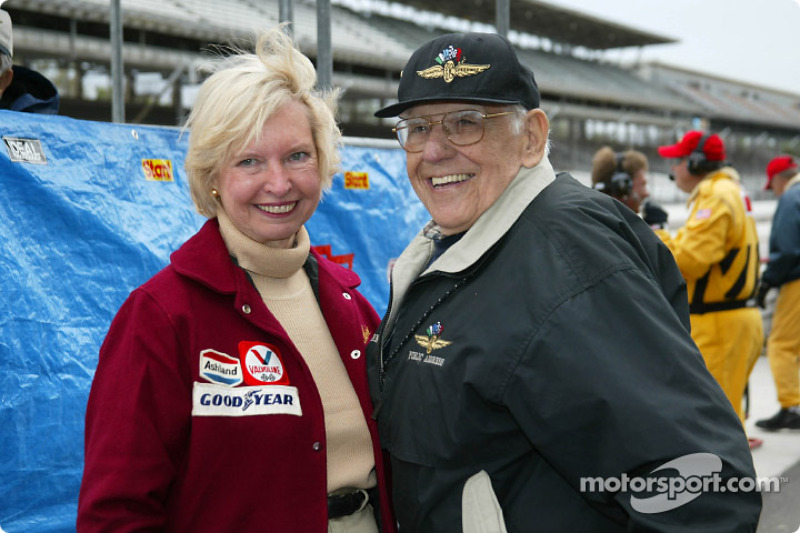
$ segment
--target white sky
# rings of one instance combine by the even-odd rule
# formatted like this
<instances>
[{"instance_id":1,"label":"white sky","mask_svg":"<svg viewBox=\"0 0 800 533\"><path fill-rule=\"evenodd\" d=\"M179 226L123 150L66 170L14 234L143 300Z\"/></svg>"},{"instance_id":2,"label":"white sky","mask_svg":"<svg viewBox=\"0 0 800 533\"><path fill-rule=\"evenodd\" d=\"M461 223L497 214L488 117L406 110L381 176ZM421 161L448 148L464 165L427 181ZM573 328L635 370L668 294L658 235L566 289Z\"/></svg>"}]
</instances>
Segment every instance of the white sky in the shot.
<instances>
[{"instance_id":1,"label":"white sky","mask_svg":"<svg viewBox=\"0 0 800 533\"><path fill-rule=\"evenodd\" d=\"M800 0L544 0L549 3L678 40L676 44L646 46L640 52L628 49L609 52L608 58L623 61L639 57L643 60L654 60L715 75L800 94Z\"/></svg>"}]
</instances>

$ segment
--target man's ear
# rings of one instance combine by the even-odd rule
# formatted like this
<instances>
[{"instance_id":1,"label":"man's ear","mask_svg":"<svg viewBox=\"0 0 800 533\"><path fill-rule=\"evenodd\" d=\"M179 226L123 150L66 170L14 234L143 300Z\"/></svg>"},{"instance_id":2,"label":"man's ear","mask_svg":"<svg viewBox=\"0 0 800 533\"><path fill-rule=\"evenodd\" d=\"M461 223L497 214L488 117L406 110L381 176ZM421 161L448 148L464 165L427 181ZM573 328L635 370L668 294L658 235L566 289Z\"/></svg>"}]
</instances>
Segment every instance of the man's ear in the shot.
<instances>
[{"instance_id":1,"label":"man's ear","mask_svg":"<svg viewBox=\"0 0 800 533\"><path fill-rule=\"evenodd\" d=\"M13 78L13 68L8 68L0 77L0 94L10 85Z\"/></svg>"},{"instance_id":2,"label":"man's ear","mask_svg":"<svg viewBox=\"0 0 800 533\"><path fill-rule=\"evenodd\" d=\"M542 110L537 108L527 112L525 119L525 132L526 138L522 161L523 166L527 168L531 168L537 165L545 156L549 135L549 120L546 115Z\"/></svg>"}]
</instances>

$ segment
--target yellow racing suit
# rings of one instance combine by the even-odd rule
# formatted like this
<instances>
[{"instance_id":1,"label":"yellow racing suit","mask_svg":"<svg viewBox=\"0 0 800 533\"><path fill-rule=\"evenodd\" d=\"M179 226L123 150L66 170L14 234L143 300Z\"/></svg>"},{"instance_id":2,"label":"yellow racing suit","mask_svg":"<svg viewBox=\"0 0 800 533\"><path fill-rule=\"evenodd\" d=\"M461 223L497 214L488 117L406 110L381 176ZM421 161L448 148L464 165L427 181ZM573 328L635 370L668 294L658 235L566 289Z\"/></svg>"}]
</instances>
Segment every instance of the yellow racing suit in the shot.
<instances>
[{"instance_id":1,"label":"yellow racing suit","mask_svg":"<svg viewBox=\"0 0 800 533\"><path fill-rule=\"evenodd\" d=\"M672 252L680 270L686 280L690 305L691 335L701 352L710 371L722 388L742 421L744 421L743 397L749 375L763 347L763 327L760 313L757 308L747 305L757 286L759 273L759 250L755 221L750 211L749 204L739 183L739 176L733 168L726 167L708 174L693 190L687 204L691 208L686 224L672 237L664 230L656 231Z\"/></svg>"},{"instance_id":2,"label":"yellow racing suit","mask_svg":"<svg viewBox=\"0 0 800 533\"><path fill-rule=\"evenodd\" d=\"M772 223L769 250L769 262L763 273L762 282L767 286L781 288L775 304L770 333L767 342L767 354L774 379L781 408L787 408L800 405L800 309L800 173L787 183L783 193L779 199Z\"/></svg>"}]
</instances>

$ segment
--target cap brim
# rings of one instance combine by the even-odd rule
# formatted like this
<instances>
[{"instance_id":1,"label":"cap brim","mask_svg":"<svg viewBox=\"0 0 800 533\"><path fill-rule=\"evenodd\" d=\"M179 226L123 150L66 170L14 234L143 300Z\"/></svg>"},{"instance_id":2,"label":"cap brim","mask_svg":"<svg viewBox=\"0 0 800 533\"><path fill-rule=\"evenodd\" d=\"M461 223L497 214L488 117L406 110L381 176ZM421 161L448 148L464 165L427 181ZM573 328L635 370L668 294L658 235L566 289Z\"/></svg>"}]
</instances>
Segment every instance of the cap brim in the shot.
<instances>
[{"instance_id":1,"label":"cap brim","mask_svg":"<svg viewBox=\"0 0 800 533\"><path fill-rule=\"evenodd\" d=\"M436 102L472 102L482 104L519 105L520 101L512 100L494 99L474 97L464 98L444 98L437 96L404 101L396 103L380 109L374 113L375 117L383 118L394 117L406 110L417 105Z\"/></svg>"},{"instance_id":2,"label":"cap brim","mask_svg":"<svg viewBox=\"0 0 800 533\"><path fill-rule=\"evenodd\" d=\"M677 158L684 157L687 155L681 145L677 144L676 145L662 146L657 149L658 153L661 157L668 158Z\"/></svg>"}]
</instances>

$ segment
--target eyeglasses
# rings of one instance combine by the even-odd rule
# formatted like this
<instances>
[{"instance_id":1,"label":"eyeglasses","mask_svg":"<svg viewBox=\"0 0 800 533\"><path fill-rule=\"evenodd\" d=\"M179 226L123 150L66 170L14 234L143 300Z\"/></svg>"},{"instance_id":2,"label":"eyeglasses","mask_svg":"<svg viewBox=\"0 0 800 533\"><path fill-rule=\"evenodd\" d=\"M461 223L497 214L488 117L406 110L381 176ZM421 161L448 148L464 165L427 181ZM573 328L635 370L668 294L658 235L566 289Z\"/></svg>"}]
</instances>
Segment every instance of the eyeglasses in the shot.
<instances>
[{"instance_id":1,"label":"eyeglasses","mask_svg":"<svg viewBox=\"0 0 800 533\"><path fill-rule=\"evenodd\" d=\"M514 114L513 111L485 114L475 110L461 110L447 113L438 121L431 121L426 117L418 117L401 120L392 131L396 134L401 147L408 152L421 152L429 138L432 127L440 123L449 141L458 146L466 146L478 143L483 138L484 132L483 120Z\"/></svg>"}]
</instances>

